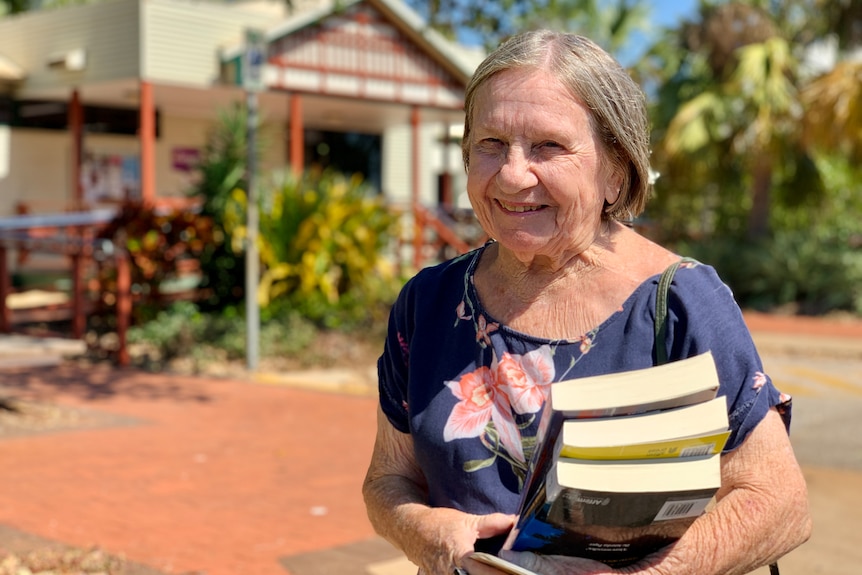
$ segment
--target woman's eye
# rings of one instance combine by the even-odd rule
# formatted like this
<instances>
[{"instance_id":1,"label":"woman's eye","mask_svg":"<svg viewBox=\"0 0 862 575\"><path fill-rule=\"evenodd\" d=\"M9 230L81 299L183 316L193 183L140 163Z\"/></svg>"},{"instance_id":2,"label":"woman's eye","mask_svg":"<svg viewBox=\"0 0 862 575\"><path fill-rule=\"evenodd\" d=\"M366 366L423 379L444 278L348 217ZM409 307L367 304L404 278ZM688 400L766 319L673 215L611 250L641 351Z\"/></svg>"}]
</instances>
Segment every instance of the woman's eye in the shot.
<instances>
[{"instance_id":1,"label":"woman's eye","mask_svg":"<svg viewBox=\"0 0 862 575\"><path fill-rule=\"evenodd\" d=\"M495 138L483 138L477 142L477 147L481 150L498 150L505 145L502 140Z\"/></svg>"},{"instance_id":2,"label":"woman's eye","mask_svg":"<svg viewBox=\"0 0 862 575\"><path fill-rule=\"evenodd\" d=\"M546 141L541 143L538 147L540 148L553 149L558 149L562 148L562 145L557 142L553 141Z\"/></svg>"}]
</instances>

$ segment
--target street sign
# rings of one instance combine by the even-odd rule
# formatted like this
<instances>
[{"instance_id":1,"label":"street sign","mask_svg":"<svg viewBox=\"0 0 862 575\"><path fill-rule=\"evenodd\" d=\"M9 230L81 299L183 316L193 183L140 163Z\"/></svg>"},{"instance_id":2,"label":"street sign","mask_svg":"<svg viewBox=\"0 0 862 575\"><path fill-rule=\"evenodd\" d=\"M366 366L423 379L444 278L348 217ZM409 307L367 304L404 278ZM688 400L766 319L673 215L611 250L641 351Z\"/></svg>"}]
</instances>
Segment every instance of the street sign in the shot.
<instances>
[{"instance_id":1,"label":"street sign","mask_svg":"<svg viewBox=\"0 0 862 575\"><path fill-rule=\"evenodd\" d=\"M242 67L242 86L246 91L255 92L263 91L265 87L263 69L267 59L267 45L265 35L263 31L256 29L246 29L245 34L245 49Z\"/></svg>"}]
</instances>

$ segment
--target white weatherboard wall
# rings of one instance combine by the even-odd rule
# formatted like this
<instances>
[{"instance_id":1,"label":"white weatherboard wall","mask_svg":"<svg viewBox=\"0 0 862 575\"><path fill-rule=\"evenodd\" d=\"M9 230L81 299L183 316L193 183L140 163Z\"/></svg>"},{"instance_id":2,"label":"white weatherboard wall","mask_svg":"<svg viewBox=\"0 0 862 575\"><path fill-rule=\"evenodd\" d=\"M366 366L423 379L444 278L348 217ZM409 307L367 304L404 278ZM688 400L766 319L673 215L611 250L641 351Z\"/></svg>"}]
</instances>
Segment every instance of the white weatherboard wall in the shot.
<instances>
[{"instance_id":1,"label":"white weatherboard wall","mask_svg":"<svg viewBox=\"0 0 862 575\"><path fill-rule=\"evenodd\" d=\"M388 199L396 203L410 204L413 178L413 164L412 159L413 138L412 127L406 124L388 128L383 137L383 191ZM424 123L420 126L419 175L419 201L426 206L437 205L437 176L442 170L441 156L438 150L439 144L436 140L438 133L438 126Z\"/></svg>"},{"instance_id":2,"label":"white weatherboard wall","mask_svg":"<svg viewBox=\"0 0 862 575\"><path fill-rule=\"evenodd\" d=\"M65 199L69 197L67 190L69 168L71 164L71 141L65 133L45 130L17 129L10 134L9 158L10 168L8 175L0 180L0 217L15 213L15 205L20 201L26 201L33 206L34 211L62 211L65 207Z\"/></svg>"},{"instance_id":3,"label":"white weatherboard wall","mask_svg":"<svg viewBox=\"0 0 862 575\"><path fill-rule=\"evenodd\" d=\"M220 70L219 51L242 44L246 28L264 29L273 25L273 19L262 14L227 8L222 6L198 2L194 4L175 0L141 0L145 7L142 17L144 55L142 75L145 79L181 85L210 86L218 82Z\"/></svg>"},{"instance_id":4,"label":"white weatherboard wall","mask_svg":"<svg viewBox=\"0 0 862 575\"><path fill-rule=\"evenodd\" d=\"M61 9L25 13L0 19L0 52L27 71L27 78L23 89L17 96L21 98L36 97L48 90L55 91L59 88L71 88L77 85L102 82L138 76L139 70L138 41L139 35L138 2L129 0L109 0L95 4L77 6ZM80 49L85 49L86 65L81 71L70 71L46 65L49 57L62 55Z\"/></svg>"},{"instance_id":5,"label":"white weatherboard wall","mask_svg":"<svg viewBox=\"0 0 862 575\"><path fill-rule=\"evenodd\" d=\"M179 150L187 150L192 149L202 153L210 133L216 126L215 114L209 118L198 118L164 115L162 119L161 135L156 145L156 159L157 185L159 197L184 197L196 181L197 172L180 170L174 164L174 154ZM283 125L268 123L261 127L258 134L259 169L261 173L260 185L265 185L269 180L269 173L286 169L285 154L285 144L286 138Z\"/></svg>"}]
</instances>

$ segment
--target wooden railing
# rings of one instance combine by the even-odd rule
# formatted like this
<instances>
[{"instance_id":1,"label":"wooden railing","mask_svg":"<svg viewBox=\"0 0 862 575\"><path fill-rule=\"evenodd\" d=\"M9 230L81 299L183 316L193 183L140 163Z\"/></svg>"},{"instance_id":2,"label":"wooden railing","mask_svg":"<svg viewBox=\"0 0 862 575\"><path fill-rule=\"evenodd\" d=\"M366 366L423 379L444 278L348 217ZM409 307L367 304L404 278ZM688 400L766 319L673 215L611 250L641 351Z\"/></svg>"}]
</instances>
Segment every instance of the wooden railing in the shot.
<instances>
[{"instance_id":1,"label":"wooden railing","mask_svg":"<svg viewBox=\"0 0 862 575\"><path fill-rule=\"evenodd\" d=\"M127 365L130 359L126 343L126 337L132 310L130 261L127 252L108 239L98 238L98 232L116 217L116 210L105 209L92 211L39 215L28 215L0 218L0 332L10 333L16 321L8 304L8 297L13 293L8 254L13 250L21 254L42 253L62 255L69 258L69 267L72 283L69 306L55 306L57 312L64 307L70 313L72 337L79 339L84 338L89 307L86 299L85 268L96 261L101 265L115 265L117 274L116 293L114 294L118 345L116 352L119 365ZM45 317L52 317L49 312Z\"/></svg>"},{"instance_id":2,"label":"wooden railing","mask_svg":"<svg viewBox=\"0 0 862 575\"><path fill-rule=\"evenodd\" d=\"M414 241L414 268L419 269L427 262L429 250L433 255L435 260L443 260L469 251L483 244L487 239L487 235L479 228L477 223L460 222L447 210L440 208L433 211L424 206L417 204L413 209L416 226Z\"/></svg>"}]
</instances>

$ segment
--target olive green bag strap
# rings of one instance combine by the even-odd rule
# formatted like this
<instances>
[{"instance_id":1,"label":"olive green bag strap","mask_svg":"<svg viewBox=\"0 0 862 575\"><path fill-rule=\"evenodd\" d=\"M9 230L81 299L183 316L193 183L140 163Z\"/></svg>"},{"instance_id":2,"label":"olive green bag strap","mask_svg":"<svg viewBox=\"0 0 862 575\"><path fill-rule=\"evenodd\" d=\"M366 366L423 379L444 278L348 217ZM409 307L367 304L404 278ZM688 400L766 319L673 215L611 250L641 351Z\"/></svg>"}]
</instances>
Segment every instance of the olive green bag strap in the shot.
<instances>
[{"instance_id":1,"label":"olive green bag strap","mask_svg":"<svg viewBox=\"0 0 862 575\"><path fill-rule=\"evenodd\" d=\"M671 283L676 272L682 263L686 263L694 261L690 258L682 258L666 268L659 278L656 297L654 331L655 329L655 345L656 365L667 363L668 359L666 346L668 310L667 306L668 293Z\"/></svg>"},{"instance_id":2,"label":"olive green bag strap","mask_svg":"<svg viewBox=\"0 0 862 575\"><path fill-rule=\"evenodd\" d=\"M667 333L668 307L668 291L674 276L681 264L696 261L690 258L683 258L675 262L665 269L659 279L657 290L655 310L655 343L656 365L667 363L668 359L666 343ZM777 562L769 564L769 569L770 575L780 575Z\"/></svg>"}]
</instances>

